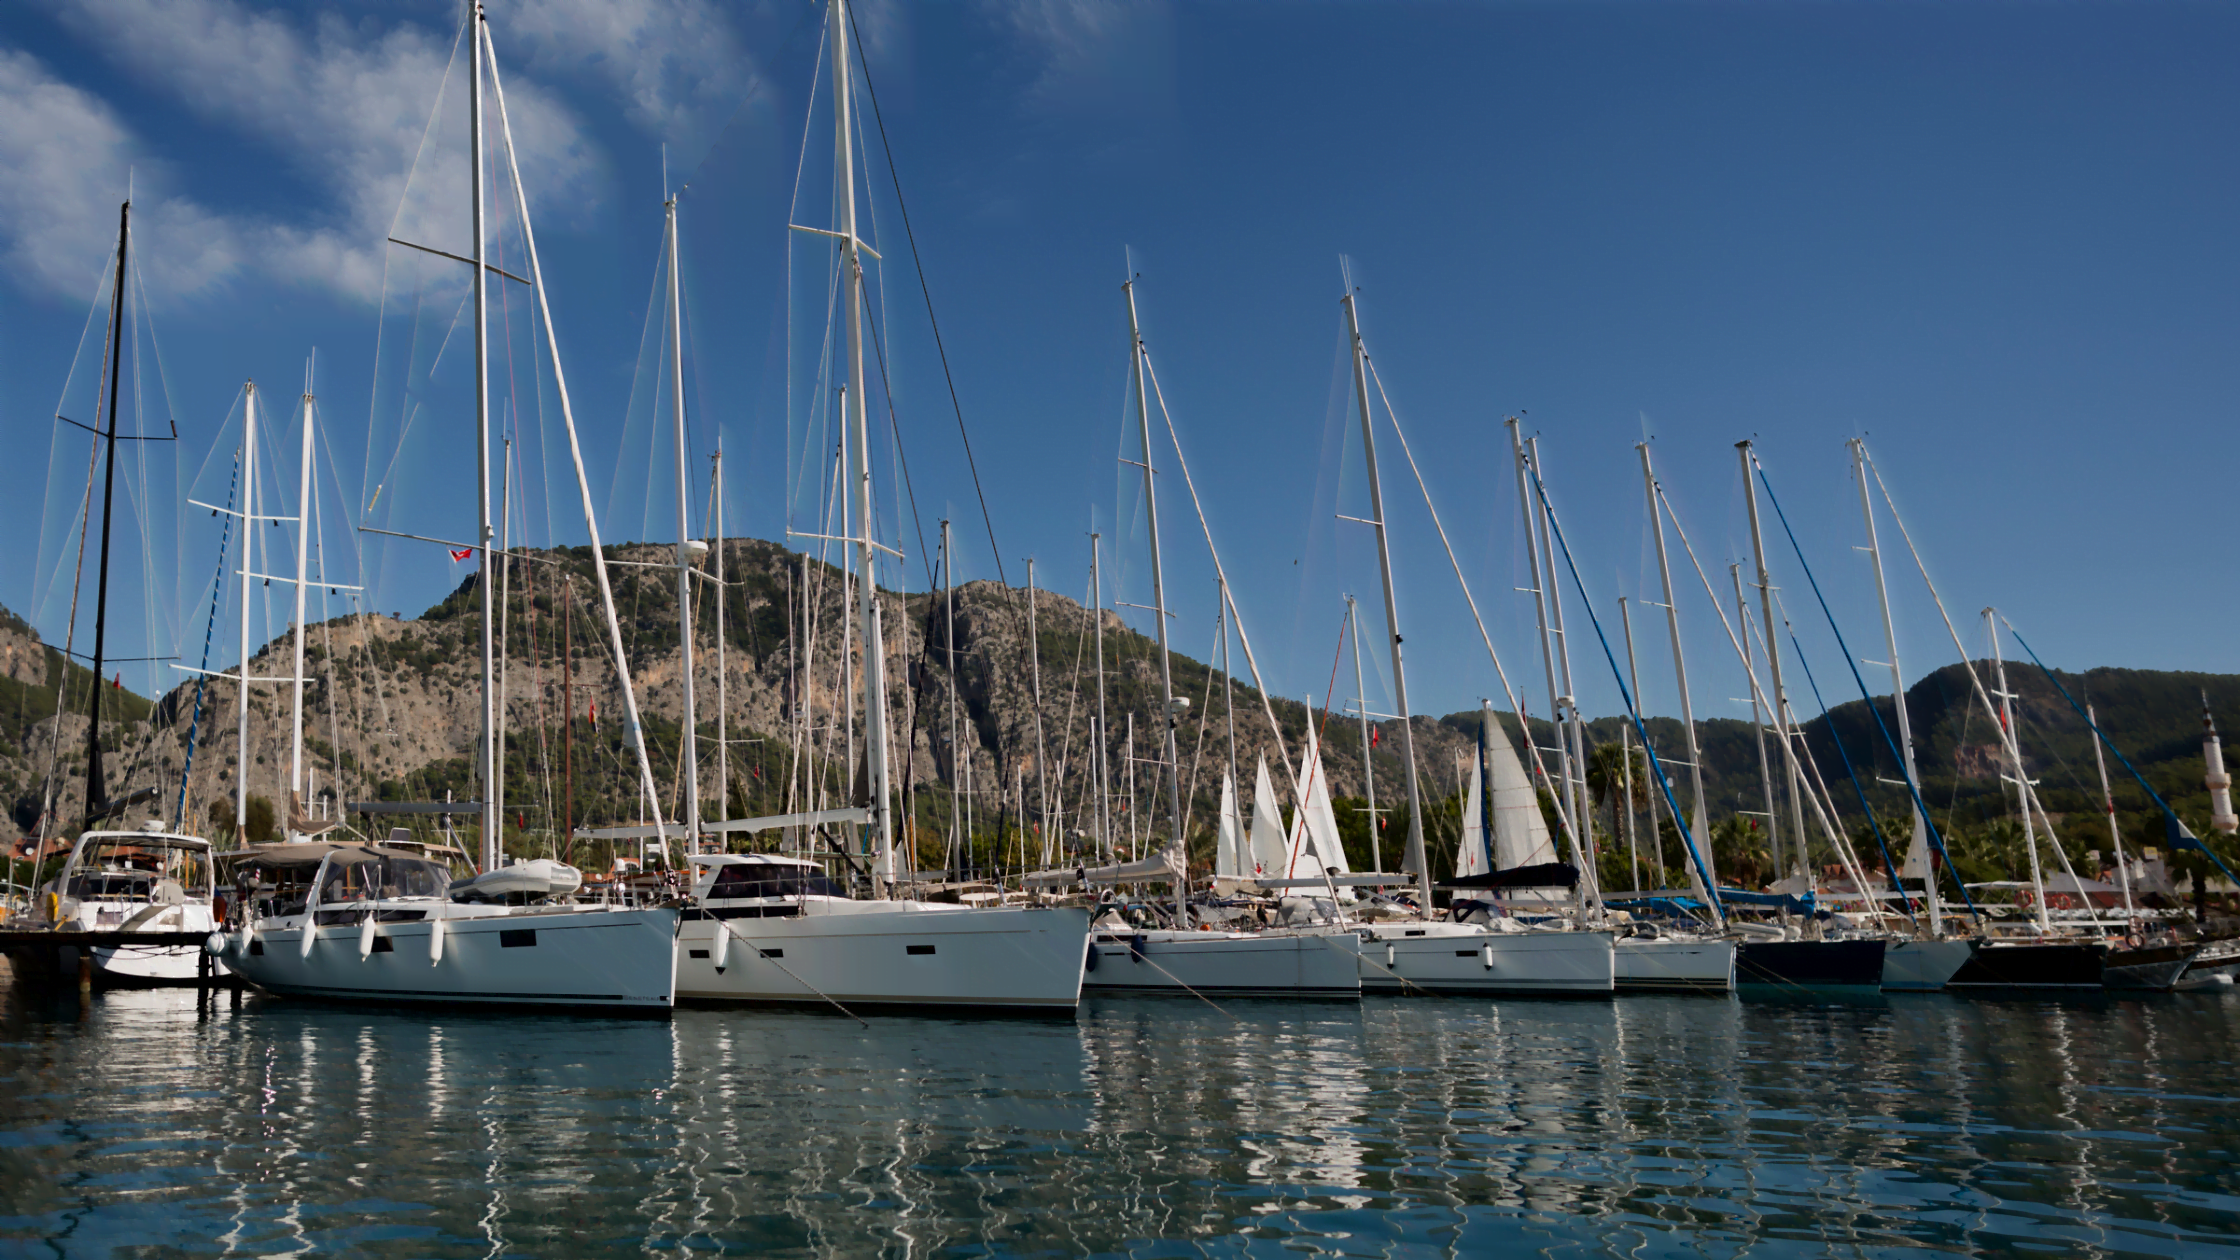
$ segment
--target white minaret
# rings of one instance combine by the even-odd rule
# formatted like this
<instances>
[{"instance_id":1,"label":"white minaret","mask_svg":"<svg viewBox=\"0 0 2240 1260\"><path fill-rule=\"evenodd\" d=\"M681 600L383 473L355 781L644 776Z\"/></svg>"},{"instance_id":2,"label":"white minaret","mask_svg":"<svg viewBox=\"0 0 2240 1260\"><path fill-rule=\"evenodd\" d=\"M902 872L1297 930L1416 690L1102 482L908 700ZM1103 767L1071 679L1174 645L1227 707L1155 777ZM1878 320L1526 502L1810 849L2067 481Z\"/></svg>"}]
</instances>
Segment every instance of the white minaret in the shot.
<instances>
[{"instance_id":1,"label":"white minaret","mask_svg":"<svg viewBox=\"0 0 2240 1260\"><path fill-rule=\"evenodd\" d=\"M2230 834L2240 830L2240 818L2234 815L2231 797L2231 780L2225 769L2221 751L2221 743L2215 727L2207 696L2203 692L2204 754L2206 770L2205 783L2212 796L2212 826L2219 832Z\"/></svg>"}]
</instances>

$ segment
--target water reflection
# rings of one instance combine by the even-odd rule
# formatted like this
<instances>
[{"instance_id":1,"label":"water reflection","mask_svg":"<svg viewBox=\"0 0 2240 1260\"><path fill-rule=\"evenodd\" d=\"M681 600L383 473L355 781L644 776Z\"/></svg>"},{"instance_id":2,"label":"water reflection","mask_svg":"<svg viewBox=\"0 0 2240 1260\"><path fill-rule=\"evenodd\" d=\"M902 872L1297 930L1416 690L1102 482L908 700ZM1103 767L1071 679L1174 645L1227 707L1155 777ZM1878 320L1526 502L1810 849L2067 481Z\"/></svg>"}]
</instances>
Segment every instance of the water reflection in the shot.
<instances>
[{"instance_id":1,"label":"water reflection","mask_svg":"<svg viewBox=\"0 0 2240 1260\"><path fill-rule=\"evenodd\" d=\"M89 1011L6 989L0 1008L0 1248L50 1239L52 1255L97 1256L132 1249L297 1254L325 1251L471 1256L676 1247L909 1256L958 1251L1169 1254L1304 1248L1348 1255L1586 1248L1621 1253L1939 1249L2240 1255L2240 1189L2227 1154L2240 1130L2240 1100L2224 1060L2240 1017L2240 996L2219 993L2077 1003L1913 997L1840 1005L1649 998L1599 1004L1380 999L1353 1006L1100 1000L1072 1023L852 1022L814 1013L685 1011L668 1023L353 1011L254 999L197 1013L191 993L109 993Z\"/></svg>"}]
</instances>

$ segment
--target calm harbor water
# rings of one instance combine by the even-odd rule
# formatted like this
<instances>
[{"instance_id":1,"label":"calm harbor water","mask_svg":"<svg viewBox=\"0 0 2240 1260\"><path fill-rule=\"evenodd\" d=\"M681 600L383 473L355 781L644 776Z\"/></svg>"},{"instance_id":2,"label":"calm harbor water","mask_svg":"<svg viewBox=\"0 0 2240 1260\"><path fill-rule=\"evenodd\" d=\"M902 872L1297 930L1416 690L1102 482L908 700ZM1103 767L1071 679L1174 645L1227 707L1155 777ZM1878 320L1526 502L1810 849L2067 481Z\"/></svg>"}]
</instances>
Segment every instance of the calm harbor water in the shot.
<instances>
[{"instance_id":1,"label":"calm harbor water","mask_svg":"<svg viewBox=\"0 0 2240 1260\"><path fill-rule=\"evenodd\" d=\"M667 1023L348 1009L248 998L201 1013L187 992L44 996L0 989L0 1254L69 1256L336 1253L412 1256L519 1256L697 1250L821 1254L1259 1255L2013 1253L2240 1256L2240 1090L2231 1067L2240 996L2224 993L2117 1000L1968 1000L1925 995L1830 1003L1661 998L1592 1002L1374 999L1355 1004L1093 1000L1070 1022L978 1022L757 1011L682 1011Z\"/></svg>"}]
</instances>

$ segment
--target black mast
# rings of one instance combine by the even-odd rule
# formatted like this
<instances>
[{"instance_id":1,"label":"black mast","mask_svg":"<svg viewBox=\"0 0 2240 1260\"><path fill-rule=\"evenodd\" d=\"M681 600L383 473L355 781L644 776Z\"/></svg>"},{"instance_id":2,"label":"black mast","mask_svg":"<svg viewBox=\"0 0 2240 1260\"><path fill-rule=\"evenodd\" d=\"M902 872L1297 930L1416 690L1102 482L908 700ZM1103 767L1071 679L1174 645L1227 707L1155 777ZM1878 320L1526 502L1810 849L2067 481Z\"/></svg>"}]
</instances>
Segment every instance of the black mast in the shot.
<instances>
[{"instance_id":1,"label":"black mast","mask_svg":"<svg viewBox=\"0 0 2240 1260\"><path fill-rule=\"evenodd\" d=\"M113 298L109 361L110 370L102 529L98 569L89 724L85 810L89 820L103 809L108 799L104 783L100 731L102 690L100 676L104 669L105 624L118 418L118 399L122 350L122 327L126 285L129 214L129 200L121 206L119 241Z\"/></svg>"}]
</instances>

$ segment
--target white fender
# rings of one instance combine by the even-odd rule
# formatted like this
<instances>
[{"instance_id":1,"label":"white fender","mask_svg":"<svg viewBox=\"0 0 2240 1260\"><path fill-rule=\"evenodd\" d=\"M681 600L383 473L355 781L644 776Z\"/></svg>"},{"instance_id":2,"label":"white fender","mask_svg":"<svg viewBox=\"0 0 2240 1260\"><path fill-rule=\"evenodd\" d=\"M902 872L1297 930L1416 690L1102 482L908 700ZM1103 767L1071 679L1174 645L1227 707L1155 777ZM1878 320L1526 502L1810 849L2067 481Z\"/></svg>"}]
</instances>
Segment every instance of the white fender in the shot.
<instances>
[{"instance_id":1,"label":"white fender","mask_svg":"<svg viewBox=\"0 0 2240 1260\"><path fill-rule=\"evenodd\" d=\"M367 959L372 951L376 932L374 915L369 911L361 921L358 943L358 950L361 960Z\"/></svg>"},{"instance_id":2,"label":"white fender","mask_svg":"<svg viewBox=\"0 0 2240 1260\"><path fill-rule=\"evenodd\" d=\"M227 947L227 940L223 933L213 930L206 939L203 946L205 953L214 956L221 955Z\"/></svg>"},{"instance_id":3,"label":"white fender","mask_svg":"<svg viewBox=\"0 0 2240 1260\"><path fill-rule=\"evenodd\" d=\"M299 953L299 958L307 958L310 953L318 932L316 921L312 912L307 909L304 915Z\"/></svg>"},{"instance_id":4,"label":"white fender","mask_svg":"<svg viewBox=\"0 0 2240 1260\"><path fill-rule=\"evenodd\" d=\"M257 928L257 919L245 915L240 933L240 946L243 952L246 953L248 944L255 939Z\"/></svg>"},{"instance_id":5,"label":"white fender","mask_svg":"<svg viewBox=\"0 0 2240 1260\"><path fill-rule=\"evenodd\" d=\"M1386 964L1388 968L1396 965L1396 946L1392 941L1386 941Z\"/></svg>"},{"instance_id":6,"label":"white fender","mask_svg":"<svg viewBox=\"0 0 2240 1260\"><path fill-rule=\"evenodd\" d=\"M1483 966L1490 971L1494 966L1494 952L1492 944L1488 943L1482 946L1481 951Z\"/></svg>"},{"instance_id":7,"label":"white fender","mask_svg":"<svg viewBox=\"0 0 2240 1260\"><path fill-rule=\"evenodd\" d=\"M711 960L714 968L720 975L726 968L732 933L727 923L720 918L713 919L716 930L711 952Z\"/></svg>"},{"instance_id":8,"label":"white fender","mask_svg":"<svg viewBox=\"0 0 2240 1260\"><path fill-rule=\"evenodd\" d=\"M443 957L447 933L445 920L439 910L431 920L429 942L430 966L438 965Z\"/></svg>"}]
</instances>

